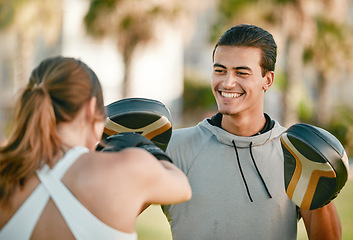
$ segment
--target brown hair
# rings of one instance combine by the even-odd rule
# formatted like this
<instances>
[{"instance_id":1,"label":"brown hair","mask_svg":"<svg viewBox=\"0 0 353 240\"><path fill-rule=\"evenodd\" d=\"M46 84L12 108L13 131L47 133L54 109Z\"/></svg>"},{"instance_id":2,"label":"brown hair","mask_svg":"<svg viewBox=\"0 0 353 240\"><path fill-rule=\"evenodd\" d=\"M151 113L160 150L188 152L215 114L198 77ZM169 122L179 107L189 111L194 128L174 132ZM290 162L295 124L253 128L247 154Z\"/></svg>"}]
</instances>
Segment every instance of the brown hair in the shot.
<instances>
[{"instance_id":1,"label":"brown hair","mask_svg":"<svg viewBox=\"0 0 353 240\"><path fill-rule=\"evenodd\" d=\"M23 186L26 180L43 164L47 164L53 167L53 158L63 148L62 143L58 136L56 128L57 124L61 122L69 122L74 119L83 105L92 97L96 97L97 101L97 119L104 119L106 114L103 99L102 89L96 74L85 64L79 60L59 56L43 60L38 67L33 70L29 82L26 87L22 92L15 108L14 118L12 122L13 128L5 146L0 148L0 203L4 205L9 204L10 199L17 185Z\"/></svg>"},{"instance_id":2,"label":"brown hair","mask_svg":"<svg viewBox=\"0 0 353 240\"><path fill-rule=\"evenodd\" d=\"M241 24L232 27L225 32L219 39L217 43L214 48L212 57L214 61L214 55L217 47L222 45L227 46L250 47L254 47L260 49L262 54L261 59L260 65L262 70L262 77L269 71L274 71L276 62L277 52L277 46L273 37L270 33L263 29L253 25Z\"/></svg>"}]
</instances>

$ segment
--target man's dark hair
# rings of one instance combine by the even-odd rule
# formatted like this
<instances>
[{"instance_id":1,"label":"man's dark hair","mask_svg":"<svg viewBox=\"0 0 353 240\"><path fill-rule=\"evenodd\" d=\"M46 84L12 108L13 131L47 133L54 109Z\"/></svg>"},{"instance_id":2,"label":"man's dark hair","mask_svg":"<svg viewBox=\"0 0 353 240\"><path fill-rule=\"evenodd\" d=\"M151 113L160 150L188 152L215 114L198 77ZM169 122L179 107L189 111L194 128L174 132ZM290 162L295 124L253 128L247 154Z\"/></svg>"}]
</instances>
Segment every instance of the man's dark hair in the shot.
<instances>
[{"instance_id":1,"label":"man's dark hair","mask_svg":"<svg viewBox=\"0 0 353 240\"><path fill-rule=\"evenodd\" d=\"M217 43L214 48L212 57L214 61L214 55L217 47L222 45L227 46L252 47L257 48L261 50L261 59L260 64L262 71L263 77L269 71L274 71L275 67L276 60L277 54L277 46L272 35L265 30L259 27L252 25L241 24L234 26L225 32L219 39Z\"/></svg>"}]
</instances>

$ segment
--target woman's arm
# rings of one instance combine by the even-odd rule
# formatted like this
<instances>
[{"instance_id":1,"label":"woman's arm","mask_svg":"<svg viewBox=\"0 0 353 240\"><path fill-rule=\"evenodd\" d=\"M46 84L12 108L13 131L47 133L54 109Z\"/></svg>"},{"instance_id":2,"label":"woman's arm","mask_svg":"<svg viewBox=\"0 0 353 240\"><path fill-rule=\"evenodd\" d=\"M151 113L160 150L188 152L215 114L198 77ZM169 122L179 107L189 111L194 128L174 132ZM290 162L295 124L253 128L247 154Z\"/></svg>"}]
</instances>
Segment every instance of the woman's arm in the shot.
<instances>
[{"instance_id":1,"label":"woman's arm","mask_svg":"<svg viewBox=\"0 0 353 240\"><path fill-rule=\"evenodd\" d=\"M159 160L145 150L136 148L122 151L123 153L130 152L130 164L135 176L133 179L138 192L141 193L145 203L154 204L174 204L186 201L190 199L192 195L190 184L185 174L177 167L168 161L164 160Z\"/></svg>"}]
</instances>

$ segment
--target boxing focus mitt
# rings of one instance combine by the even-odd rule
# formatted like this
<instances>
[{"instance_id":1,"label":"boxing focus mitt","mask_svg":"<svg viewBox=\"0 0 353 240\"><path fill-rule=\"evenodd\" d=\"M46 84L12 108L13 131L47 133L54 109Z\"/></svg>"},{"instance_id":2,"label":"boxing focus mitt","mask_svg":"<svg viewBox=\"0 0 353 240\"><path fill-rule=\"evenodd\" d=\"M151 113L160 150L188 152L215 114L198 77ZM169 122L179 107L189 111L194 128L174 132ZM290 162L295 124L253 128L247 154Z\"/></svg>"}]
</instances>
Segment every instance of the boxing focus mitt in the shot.
<instances>
[{"instance_id":1,"label":"boxing focus mitt","mask_svg":"<svg viewBox=\"0 0 353 240\"><path fill-rule=\"evenodd\" d=\"M139 133L153 142L153 143L164 151L166 150L169 141L172 133L172 128L171 115L169 109L159 101L145 98L127 98L112 103L106 106L107 112L107 117L103 134L102 139L103 140L109 136L125 132L132 132ZM101 150L101 146L98 145L97 150Z\"/></svg>"},{"instance_id":2,"label":"boxing focus mitt","mask_svg":"<svg viewBox=\"0 0 353 240\"><path fill-rule=\"evenodd\" d=\"M311 210L319 208L327 204L336 197L347 181L348 177L348 159L345 151L338 139L324 129L306 124L295 124L289 128L281 135L281 143L284 154L284 177L286 193L295 204L302 209Z\"/></svg>"},{"instance_id":3,"label":"boxing focus mitt","mask_svg":"<svg viewBox=\"0 0 353 240\"><path fill-rule=\"evenodd\" d=\"M108 137L101 142L101 146L104 147L100 150L103 152L116 152L126 148L132 147L136 147L141 148L147 151L156 157L157 159L162 160L166 160L172 163L172 161L166 153L158 147L151 141L145 137L137 133L131 132L124 132L126 133L121 133L114 135Z\"/></svg>"}]
</instances>

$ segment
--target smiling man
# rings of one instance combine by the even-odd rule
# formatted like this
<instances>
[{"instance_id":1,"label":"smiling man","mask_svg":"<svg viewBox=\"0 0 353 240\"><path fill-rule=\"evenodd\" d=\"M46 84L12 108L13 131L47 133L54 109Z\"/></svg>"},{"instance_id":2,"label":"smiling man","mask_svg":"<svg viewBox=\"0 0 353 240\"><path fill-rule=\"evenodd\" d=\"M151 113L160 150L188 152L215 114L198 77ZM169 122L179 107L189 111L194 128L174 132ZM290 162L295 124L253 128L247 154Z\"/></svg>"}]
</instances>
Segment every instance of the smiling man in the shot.
<instances>
[{"instance_id":1,"label":"smiling man","mask_svg":"<svg viewBox=\"0 0 353 240\"><path fill-rule=\"evenodd\" d=\"M189 128L175 130L167 149L175 164L187 175L193 191L193 196L190 201L175 205L163 206L165 213L169 220L174 240L263 239L297 239L297 216L302 215L310 239L339 239L341 234L341 225L334 204L331 203L319 209L311 211L301 210L286 196L283 176L284 168L283 152L281 148L280 137L286 129L263 112L264 94L273 85L277 47L272 35L263 29L252 25L237 25L225 32L220 38L213 51L212 91L217 102L219 112L210 119L205 119L196 126Z\"/></svg>"},{"instance_id":2,"label":"smiling man","mask_svg":"<svg viewBox=\"0 0 353 240\"><path fill-rule=\"evenodd\" d=\"M274 76L273 69L263 73L260 66L261 60L261 49L254 47L247 47L243 46L239 47L233 46L220 45L216 47L214 54L214 63L212 79L212 89L218 105L219 112L223 115L222 124L222 128L226 129L231 133L240 136L250 136L256 134L264 126L265 120L263 112L263 102L264 92L272 85Z\"/></svg>"}]
</instances>

